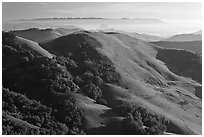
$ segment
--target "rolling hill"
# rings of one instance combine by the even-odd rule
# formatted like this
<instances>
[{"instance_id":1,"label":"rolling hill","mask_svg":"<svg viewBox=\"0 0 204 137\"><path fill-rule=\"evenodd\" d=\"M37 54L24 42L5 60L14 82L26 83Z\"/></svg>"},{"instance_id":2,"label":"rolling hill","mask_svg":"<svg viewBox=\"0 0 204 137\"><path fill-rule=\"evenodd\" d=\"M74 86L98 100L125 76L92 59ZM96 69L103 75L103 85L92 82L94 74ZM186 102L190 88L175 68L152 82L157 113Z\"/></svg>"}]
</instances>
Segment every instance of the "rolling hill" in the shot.
<instances>
[{"instance_id":1,"label":"rolling hill","mask_svg":"<svg viewBox=\"0 0 204 137\"><path fill-rule=\"evenodd\" d=\"M108 30L104 30L102 31L108 34L115 33L122 33L132 37L138 38L137 39L149 42L154 42L163 40L165 38L157 36L148 34L133 33L122 31L120 31L112 29L106 29Z\"/></svg>"},{"instance_id":2,"label":"rolling hill","mask_svg":"<svg viewBox=\"0 0 204 137\"><path fill-rule=\"evenodd\" d=\"M33 28L26 30L19 30L13 31L11 32L17 36L40 43L46 42L57 38L71 33L77 31L81 30L81 29L71 26L69 28L65 28L51 29L43 29Z\"/></svg>"},{"instance_id":3,"label":"rolling hill","mask_svg":"<svg viewBox=\"0 0 204 137\"><path fill-rule=\"evenodd\" d=\"M159 41L163 40L165 38L157 36L148 34L140 34L144 37L144 41L150 42ZM141 40L142 40L142 39L141 38Z\"/></svg>"},{"instance_id":4,"label":"rolling hill","mask_svg":"<svg viewBox=\"0 0 204 137\"><path fill-rule=\"evenodd\" d=\"M191 52L184 50L168 49L159 47L131 36L119 32L110 33L82 31L78 31L73 33L56 38L52 37L49 41L40 43L42 50L54 55L54 58L40 57L36 56L30 62L26 63L26 67L18 64L11 68L4 65L3 87L28 96L28 98L36 99L53 110L49 114L51 122L56 121L65 124L70 130L65 133L86 134L164 134L168 132L176 134L202 134L202 88L201 83L202 77L202 62L200 56ZM14 53L9 51L9 54L4 54L3 59L3 64ZM40 123L40 129L47 129L49 132L49 126L44 126ZM9 49L7 42L4 47L3 53ZM36 126L35 122L27 120L28 124L32 124ZM20 74L26 78L18 79ZM15 79L10 79L11 74ZM27 82L22 86L22 81ZM59 133L63 132L61 127ZM82 110L82 117L79 110ZM12 112L9 108L7 112ZM39 85L43 86L42 90ZM19 53L24 54L25 51ZM5 106L3 110L7 110Z\"/></svg>"},{"instance_id":5,"label":"rolling hill","mask_svg":"<svg viewBox=\"0 0 204 137\"><path fill-rule=\"evenodd\" d=\"M197 32L188 34L181 34L175 35L171 37L164 40L165 41L172 41L176 42L189 41L202 41L202 31Z\"/></svg>"},{"instance_id":6,"label":"rolling hill","mask_svg":"<svg viewBox=\"0 0 204 137\"><path fill-rule=\"evenodd\" d=\"M201 99L195 95L195 88L201 86L199 83L195 84L191 79L179 76L172 72L166 67L164 63L157 59L159 53L164 51L149 44L132 37L118 33L114 33L106 34L100 32L90 33L84 32L80 32L75 34L64 36L47 43L46 43L41 46L53 54L60 56L66 56L66 53L69 52L73 53L72 57L77 56L77 48L83 48L83 43L85 43L91 47L95 47L97 54L101 54L106 56L113 62L116 69L122 77L118 87L124 92L117 93L117 91L114 96L111 100L115 102L129 102L139 104L147 108L152 109L153 112L164 116L171 120L172 123L180 128L181 134L187 133L192 134L193 132L197 134L201 133L201 130L199 130L199 118L195 116L192 112L197 112L201 111L198 106L194 104L196 102L201 105ZM184 101L188 101L187 105L191 105L195 107L188 108L187 106L180 105L180 103ZM109 93L115 92L115 85L110 85ZM95 58L95 53L87 53L87 55L90 59ZM199 58L195 57L197 63L201 68L201 64L199 64ZM185 52L178 55L185 56ZM188 85L189 88L185 88L184 85ZM73 49L73 45L78 46ZM103 93L108 90L103 90ZM185 111L183 108L185 106ZM181 122L184 120L186 122ZM162 59L164 62L166 61ZM106 95L104 98L106 99Z\"/></svg>"},{"instance_id":7,"label":"rolling hill","mask_svg":"<svg viewBox=\"0 0 204 137\"><path fill-rule=\"evenodd\" d=\"M191 51L196 53L200 55L202 55L202 41L182 41L178 42L172 41L159 41L155 42L151 42L151 43L156 45L160 47L166 48L177 49L181 49Z\"/></svg>"},{"instance_id":8,"label":"rolling hill","mask_svg":"<svg viewBox=\"0 0 204 137\"><path fill-rule=\"evenodd\" d=\"M198 30L200 31L197 31L191 34L198 34L202 35L202 30Z\"/></svg>"}]
</instances>

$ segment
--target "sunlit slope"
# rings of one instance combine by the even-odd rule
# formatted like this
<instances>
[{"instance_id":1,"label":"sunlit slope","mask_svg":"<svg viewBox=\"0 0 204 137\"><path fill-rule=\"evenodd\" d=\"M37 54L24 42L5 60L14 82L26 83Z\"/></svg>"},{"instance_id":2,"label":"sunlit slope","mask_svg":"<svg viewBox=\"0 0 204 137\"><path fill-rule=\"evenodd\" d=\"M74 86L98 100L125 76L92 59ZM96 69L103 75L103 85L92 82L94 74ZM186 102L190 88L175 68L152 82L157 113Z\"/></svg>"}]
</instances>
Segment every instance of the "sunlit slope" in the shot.
<instances>
[{"instance_id":1,"label":"sunlit slope","mask_svg":"<svg viewBox=\"0 0 204 137\"><path fill-rule=\"evenodd\" d=\"M170 120L167 131L182 134L201 134L202 129L201 128L202 117L201 100L198 95L201 91L201 84L198 83L190 78L179 76L170 71L162 60L157 59L158 52L162 52L158 47L123 34L105 34L101 32L80 32L73 34L56 39L41 46L51 53L59 56L62 55L64 56L71 51L72 56L77 56L78 47L80 47L80 42L85 42L87 46L94 47L99 52L96 54L101 54L106 56L114 63L116 70L121 74L121 81L116 85L110 84L104 85L103 92L103 96L108 102L108 106L113 109L117 104L119 102L129 102L141 105L158 114L164 116ZM94 58L98 55L89 53L90 58ZM81 104L80 106L86 110L88 105ZM94 109L89 109L90 113L88 115L94 111L99 112L96 108ZM101 115L96 114L95 120L100 119ZM94 108L92 104L89 108Z\"/></svg>"},{"instance_id":2,"label":"sunlit slope","mask_svg":"<svg viewBox=\"0 0 204 137\"><path fill-rule=\"evenodd\" d=\"M84 123L83 128L84 126L84 129L87 134L91 134L96 135L96 134L105 135L117 135L121 134L121 130L120 132L121 127L121 123L123 119L123 117L119 117L111 108L104 105L97 104L94 100L79 94L74 94L75 99L76 97L78 107L83 109L85 114Z\"/></svg>"},{"instance_id":3,"label":"sunlit slope","mask_svg":"<svg viewBox=\"0 0 204 137\"><path fill-rule=\"evenodd\" d=\"M35 42L21 37L17 37L17 40L25 46L25 47L30 49L34 51L40 55L51 58L54 56L40 46L39 45L39 44Z\"/></svg>"}]
</instances>

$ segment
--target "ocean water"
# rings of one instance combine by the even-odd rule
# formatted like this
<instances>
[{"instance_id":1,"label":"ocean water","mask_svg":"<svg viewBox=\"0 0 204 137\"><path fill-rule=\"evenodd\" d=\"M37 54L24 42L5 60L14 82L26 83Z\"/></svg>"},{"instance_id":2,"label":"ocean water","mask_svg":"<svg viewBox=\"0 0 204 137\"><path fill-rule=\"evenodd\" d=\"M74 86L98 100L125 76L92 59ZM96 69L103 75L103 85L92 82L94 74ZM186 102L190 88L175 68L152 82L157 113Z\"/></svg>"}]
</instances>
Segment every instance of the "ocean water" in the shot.
<instances>
[{"instance_id":1,"label":"ocean water","mask_svg":"<svg viewBox=\"0 0 204 137\"><path fill-rule=\"evenodd\" d=\"M70 28L70 26L75 26L83 29L90 30L101 30L112 29L130 32L141 33L150 34L160 36L169 36L181 33L191 33L200 30L201 28L200 26L191 24L192 23L182 23L178 24L151 21L137 20L116 19L115 20L99 19L66 19L68 20L63 19L61 19L56 20L36 20L16 21L3 21L2 24L2 30L4 31L17 30L22 30L30 28L39 28L43 29L48 28Z\"/></svg>"}]
</instances>

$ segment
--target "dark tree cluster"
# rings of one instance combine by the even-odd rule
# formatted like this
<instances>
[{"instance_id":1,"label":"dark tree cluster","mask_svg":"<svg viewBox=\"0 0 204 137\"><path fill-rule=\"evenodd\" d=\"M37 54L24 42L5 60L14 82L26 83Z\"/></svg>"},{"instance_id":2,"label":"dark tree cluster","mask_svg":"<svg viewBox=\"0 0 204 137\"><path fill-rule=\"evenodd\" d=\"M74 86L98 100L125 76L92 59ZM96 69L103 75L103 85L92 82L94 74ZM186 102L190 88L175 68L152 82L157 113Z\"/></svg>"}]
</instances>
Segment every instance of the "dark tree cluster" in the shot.
<instances>
[{"instance_id":1,"label":"dark tree cluster","mask_svg":"<svg viewBox=\"0 0 204 137\"><path fill-rule=\"evenodd\" d=\"M40 128L40 134L83 134L83 130L81 128L83 117L83 111L76 107L75 100L72 96L72 92L76 92L79 88L73 81L72 75L61 65L57 63L56 59L50 59L46 57L42 57L33 51L25 48L25 46L17 42L15 36L10 33L3 33L3 41L2 45L3 55L3 62L2 81L3 87L8 89L25 97L23 97L25 105L13 101L12 97L8 97L8 100L3 101L8 104L6 105L13 108L5 107L3 108L3 112L16 113L16 115L12 115L12 117L17 118L32 124ZM23 127L17 134L32 134ZM17 130L12 131L12 128L11 128L3 133L7 134L11 134ZM32 106L29 100L35 100L41 103L33 103L36 101L30 101L34 104L39 106L36 107ZM8 125L16 127L14 122L10 122L7 120ZM40 119L42 114L45 120ZM40 109L45 112L40 113ZM10 95L9 92L4 92ZM12 106L12 102L14 103Z\"/></svg>"},{"instance_id":2,"label":"dark tree cluster","mask_svg":"<svg viewBox=\"0 0 204 137\"><path fill-rule=\"evenodd\" d=\"M115 108L115 111L119 113L120 115L125 117L123 121L122 130L122 134L141 134L152 135L163 134L166 130L166 125L168 124L168 120L167 120L163 117L159 116L156 114L149 112L146 108L139 106L127 103L124 103Z\"/></svg>"},{"instance_id":3,"label":"dark tree cluster","mask_svg":"<svg viewBox=\"0 0 204 137\"><path fill-rule=\"evenodd\" d=\"M88 71L92 72L95 76L99 76L107 83L118 83L120 79L120 75L115 69L114 65L111 60L107 57L99 53L98 49L102 47L100 43L86 34L73 34L66 36L58 38L60 39L55 40L51 50L48 48L47 50L54 53L60 53L61 57L57 57L57 60L63 64L66 64L67 68L71 70L75 69L75 71L72 71L74 74L79 76ZM46 48L48 47L42 44L42 47Z\"/></svg>"},{"instance_id":4,"label":"dark tree cluster","mask_svg":"<svg viewBox=\"0 0 204 137\"><path fill-rule=\"evenodd\" d=\"M120 76L119 73L117 77L116 77L111 74L111 72L108 74L104 72L95 66L92 61L85 61L82 63L78 63L68 57L65 57L61 56L56 58L57 62L58 63L65 67L65 68L71 72L73 78L73 82L77 85L79 86L81 92L85 93L87 96L95 100L96 100L97 103L102 104L106 104L106 102L103 98L102 100L102 95L101 86L102 86L104 82L113 82L113 78L118 79L119 79ZM101 71L101 73L98 72ZM112 72L115 73L115 72L116 71ZM76 65L79 64L81 65ZM107 80L108 79L110 80Z\"/></svg>"},{"instance_id":5,"label":"dark tree cluster","mask_svg":"<svg viewBox=\"0 0 204 137\"><path fill-rule=\"evenodd\" d=\"M3 127L3 134L71 134L69 128L66 124L60 122L56 119L54 115L55 115L54 112L51 107L47 107L46 105L43 105L39 102L35 100L31 100L26 97L26 96L19 93L16 93L3 88L2 92L3 92L2 100L3 116L3 121L2 119Z\"/></svg>"},{"instance_id":6,"label":"dark tree cluster","mask_svg":"<svg viewBox=\"0 0 204 137\"><path fill-rule=\"evenodd\" d=\"M117 84L120 80L120 75L116 70L113 63L112 62L109 58L101 54L96 49L101 47L100 43L97 42L86 35L81 35L79 36L74 34L69 36L59 38L61 42L62 41L67 44L65 45L61 44L57 45L59 44L54 45L53 49L58 52L63 53L63 56L60 56L56 57L57 62L62 65L66 67L67 70L69 70L74 78L74 83L75 83L80 87L80 91L84 93L89 97L95 100L96 100L97 103L102 104L107 104L105 100L102 98L102 94L101 87L104 83L112 83Z\"/></svg>"}]
</instances>

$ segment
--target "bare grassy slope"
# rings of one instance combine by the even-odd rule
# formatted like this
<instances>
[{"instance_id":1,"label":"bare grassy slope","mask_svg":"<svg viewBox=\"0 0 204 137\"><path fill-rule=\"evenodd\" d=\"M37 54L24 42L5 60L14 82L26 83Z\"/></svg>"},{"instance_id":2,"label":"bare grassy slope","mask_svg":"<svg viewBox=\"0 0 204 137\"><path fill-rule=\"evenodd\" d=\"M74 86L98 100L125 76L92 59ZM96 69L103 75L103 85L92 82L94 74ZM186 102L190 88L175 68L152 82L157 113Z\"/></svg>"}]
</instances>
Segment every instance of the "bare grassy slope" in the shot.
<instances>
[{"instance_id":1,"label":"bare grassy slope","mask_svg":"<svg viewBox=\"0 0 204 137\"><path fill-rule=\"evenodd\" d=\"M102 105L98 104L96 104L94 100L79 94L74 94L75 99L76 97L78 107L79 107L83 109L85 114L85 119L83 127L84 127L84 131L88 134L108 135L112 135L121 134L120 132L121 126L121 122L123 119L123 118L118 116L112 109L112 108Z\"/></svg>"},{"instance_id":2,"label":"bare grassy slope","mask_svg":"<svg viewBox=\"0 0 204 137\"><path fill-rule=\"evenodd\" d=\"M35 42L21 37L17 37L17 40L25 46L25 47L30 49L34 51L40 55L50 58L51 58L54 56L40 46L39 45L39 44Z\"/></svg>"},{"instance_id":3,"label":"bare grassy slope","mask_svg":"<svg viewBox=\"0 0 204 137\"><path fill-rule=\"evenodd\" d=\"M79 102L79 106L86 110L89 121L89 130L98 129L99 124L97 124L102 118L100 114L103 110L107 110L110 108L114 109L118 102L129 102L141 105L153 112L166 117L171 121L168 127L167 131L182 134L201 134L202 131L201 126L202 118L201 99L197 96L196 92L200 92L196 88L202 85L189 78L179 76L170 71L167 67L164 62L156 58L158 52L162 52L162 50L150 44L122 34L105 34L101 32L79 32L77 33L62 37L42 45L43 48L56 55L65 55L66 51L68 51L83 37L83 40L87 40L88 46L91 46L97 49L98 53L106 56L114 63L116 70L121 74L121 80L117 86L112 84L104 85L103 92L103 96L108 102L109 108L103 106L95 105L91 100L88 104L83 101ZM96 56L93 54L88 54L92 59Z\"/></svg>"}]
</instances>

